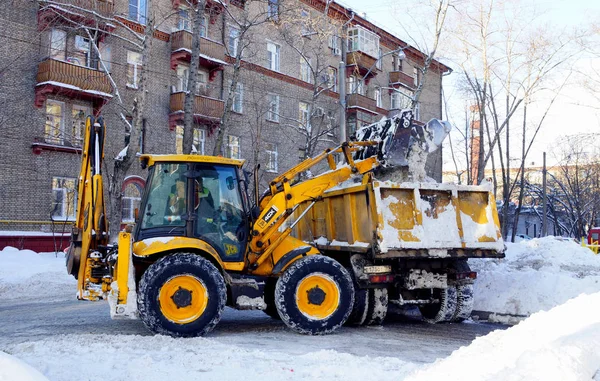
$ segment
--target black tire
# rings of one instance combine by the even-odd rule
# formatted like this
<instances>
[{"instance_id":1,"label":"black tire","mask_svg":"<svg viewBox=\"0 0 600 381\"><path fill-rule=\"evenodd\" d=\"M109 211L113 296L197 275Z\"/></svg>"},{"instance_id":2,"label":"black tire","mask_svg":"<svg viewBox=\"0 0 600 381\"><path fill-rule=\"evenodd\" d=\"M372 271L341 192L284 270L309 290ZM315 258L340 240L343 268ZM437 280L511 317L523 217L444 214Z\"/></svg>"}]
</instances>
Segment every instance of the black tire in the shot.
<instances>
[{"instance_id":1,"label":"black tire","mask_svg":"<svg viewBox=\"0 0 600 381\"><path fill-rule=\"evenodd\" d=\"M419 307L423 320L432 324L452 321L457 307L457 290L455 286L450 286L445 289L435 289L434 294L440 301L437 303L423 305Z\"/></svg>"},{"instance_id":2,"label":"black tire","mask_svg":"<svg viewBox=\"0 0 600 381\"><path fill-rule=\"evenodd\" d=\"M281 320L275 302L275 290L277 279L273 278L269 278L265 283L264 296L265 303L266 305L266 309L262 311L272 318L277 320Z\"/></svg>"},{"instance_id":3,"label":"black tire","mask_svg":"<svg viewBox=\"0 0 600 381\"><path fill-rule=\"evenodd\" d=\"M460 322L470 318L473 308L474 299L473 288L473 284L466 284L464 285L457 286L457 305L456 310L451 321Z\"/></svg>"},{"instance_id":4,"label":"black tire","mask_svg":"<svg viewBox=\"0 0 600 381\"><path fill-rule=\"evenodd\" d=\"M280 317L287 326L298 333L314 335L319 335L331 333L343 325L351 313L354 301L354 289L351 277L347 270L334 259L320 255L313 255L298 260L287 268L276 284L275 297L276 306ZM306 302L303 293L305 285L315 278L322 283L323 289L318 285L306 290ZM316 309L322 308L328 311L320 315L321 311L317 312L309 311L312 305ZM331 291L327 290L328 286Z\"/></svg>"},{"instance_id":5,"label":"black tire","mask_svg":"<svg viewBox=\"0 0 600 381\"><path fill-rule=\"evenodd\" d=\"M387 288L374 288L368 290L369 293L367 318L365 322L366 325L382 325L384 320L387 315L388 305L389 300L388 296L388 292Z\"/></svg>"},{"instance_id":6,"label":"black tire","mask_svg":"<svg viewBox=\"0 0 600 381\"><path fill-rule=\"evenodd\" d=\"M353 306L352 311L346 322L347 325L355 325L359 326L364 324L367 318L369 303L369 289L361 289L355 281L355 276L352 269L348 269L349 272L352 278L355 291L354 296L354 302Z\"/></svg>"},{"instance_id":7,"label":"black tire","mask_svg":"<svg viewBox=\"0 0 600 381\"><path fill-rule=\"evenodd\" d=\"M226 302L227 296L226 287L223 277L217 268L208 260L195 254L189 253L179 253L164 257L153 264L145 271L140 281L137 301L140 318L152 332L177 337L191 337L204 335L211 331L220 321ZM178 279L189 279L202 285L205 291L203 300L205 305L200 315L187 322L177 322L165 316L167 309L174 306L162 306L159 299L162 287ZM192 302L199 302L195 299L193 292L183 289L189 292L188 298L183 303L190 303L180 308L193 308ZM175 302L175 293L169 297ZM176 293L183 288L180 286ZM192 309L187 311L193 312L196 310ZM181 307L176 306L177 310Z\"/></svg>"}]
</instances>

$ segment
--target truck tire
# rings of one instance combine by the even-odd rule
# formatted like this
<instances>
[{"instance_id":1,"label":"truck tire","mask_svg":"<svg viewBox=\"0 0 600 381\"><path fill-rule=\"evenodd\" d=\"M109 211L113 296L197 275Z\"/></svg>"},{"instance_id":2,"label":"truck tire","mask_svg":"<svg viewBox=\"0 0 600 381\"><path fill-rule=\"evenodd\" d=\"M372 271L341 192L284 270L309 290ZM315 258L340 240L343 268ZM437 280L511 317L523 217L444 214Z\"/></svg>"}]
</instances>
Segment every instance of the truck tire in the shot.
<instances>
[{"instance_id":1,"label":"truck tire","mask_svg":"<svg viewBox=\"0 0 600 381\"><path fill-rule=\"evenodd\" d=\"M367 319L365 324L370 325L382 325L385 318L387 314L388 306L388 292L387 288L374 288L369 290L368 306Z\"/></svg>"},{"instance_id":2,"label":"truck tire","mask_svg":"<svg viewBox=\"0 0 600 381\"><path fill-rule=\"evenodd\" d=\"M463 285L457 286L457 305L456 310L451 321L460 322L470 318L473 308L474 297L472 284L467 284Z\"/></svg>"},{"instance_id":3,"label":"truck tire","mask_svg":"<svg viewBox=\"0 0 600 381\"><path fill-rule=\"evenodd\" d=\"M327 334L333 332L345 323L351 313L354 301L354 289L352 280L348 271L332 258L319 255L314 255L299 259L286 269L277 282L275 292L275 301L279 315L285 324L294 331L304 334L317 335Z\"/></svg>"},{"instance_id":4,"label":"truck tire","mask_svg":"<svg viewBox=\"0 0 600 381\"><path fill-rule=\"evenodd\" d=\"M452 321L457 307L457 290L455 286L450 286L445 289L435 289L434 291L437 295L440 301L437 303L418 306L424 321L432 324Z\"/></svg>"},{"instance_id":5,"label":"truck tire","mask_svg":"<svg viewBox=\"0 0 600 381\"><path fill-rule=\"evenodd\" d=\"M217 268L208 260L195 254L189 253L178 253L163 257L148 268L144 273L140 281L137 304L140 318L152 332L177 337L191 337L204 335L212 330L220 321L226 302L227 296L226 287L223 277Z\"/></svg>"},{"instance_id":6,"label":"truck tire","mask_svg":"<svg viewBox=\"0 0 600 381\"><path fill-rule=\"evenodd\" d=\"M281 320L275 302L275 290L277 279L273 278L269 278L265 283L264 296L265 303L266 305L266 309L262 311L272 318L277 320Z\"/></svg>"},{"instance_id":7,"label":"truck tire","mask_svg":"<svg viewBox=\"0 0 600 381\"><path fill-rule=\"evenodd\" d=\"M355 291L354 296L354 302L353 306L352 311L346 323L346 324L351 325L357 325L359 326L364 324L366 320L368 315L369 301L369 290L360 288L356 282L354 273L352 269L347 269L353 279L353 283Z\"/></svg>"}]
</instances>

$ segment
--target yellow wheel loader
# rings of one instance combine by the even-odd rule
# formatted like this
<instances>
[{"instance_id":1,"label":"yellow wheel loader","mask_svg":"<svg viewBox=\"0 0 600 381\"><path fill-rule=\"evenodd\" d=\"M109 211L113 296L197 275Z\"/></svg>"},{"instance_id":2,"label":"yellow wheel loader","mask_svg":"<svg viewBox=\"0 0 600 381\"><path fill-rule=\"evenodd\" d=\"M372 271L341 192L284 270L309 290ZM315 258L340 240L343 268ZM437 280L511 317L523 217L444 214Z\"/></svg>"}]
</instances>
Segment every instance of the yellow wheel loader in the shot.
<instances>
[{"instance_id":1,"label":"yellow wheel loader","mask_svg":"<svg viewBox=\"0 0 600 381\"><path fill-rule=\"evenodd\" d=\"M101 119L87 118L78 193L77 215L67 258L67 270L78 279L78 298L85 300L108 299L112 318L140 318L152 332L176 336L198 336L210 332L218 323L226 305L239 309L259 309L281 320L294 331L307 334L324 334L332 332L346 322L353 311L355 295L364 303L368 298L375 310L370 320L380 322L373 297L383 297L383 289L372 290L370 299L357 292L362 279L351 264L349 255L345 258L322 255L316 243L295 238L290 234L327 191L354 177L366 183L373 177L369 174L378 167L395 165L398 155L388 151L397 136L404 136L404 146L415 144L434 146L449 132L440 124L413 132L409 113L376 124L358 141L345 143L304 161L273 180L264 194L259 196L257 178L258 166L254 171L254 184L249 184L249 173L242 169L244 161L218 157L194 155L140 155L141 166L149 171L135 225L130 232L120 232L116 246L109 243L103 196L101 165L106 127ZM313 177L303 175L316 165L326 162L330 170ZM374 236L373 226L365 225L363 235Z\"/></svg>"}]
</instances>

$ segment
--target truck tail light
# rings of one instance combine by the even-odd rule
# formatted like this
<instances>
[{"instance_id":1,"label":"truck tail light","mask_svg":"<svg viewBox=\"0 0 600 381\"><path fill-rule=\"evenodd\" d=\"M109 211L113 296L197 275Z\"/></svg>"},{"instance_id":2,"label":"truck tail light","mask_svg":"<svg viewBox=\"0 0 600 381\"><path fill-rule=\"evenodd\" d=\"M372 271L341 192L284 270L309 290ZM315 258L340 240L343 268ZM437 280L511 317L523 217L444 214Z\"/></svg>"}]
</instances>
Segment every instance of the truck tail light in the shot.
<instances>
[{"instance_id":1,"label":"truck tail light","mask_svg":"<svg viewBox=\"0 0 600 381\"><path fill-rule=\"evenodd\" d=\"M389 283L393 282L394 278L394 275L387 274L389 275L372 275L369 277L370 283Z\"/></svg>"}]
</instances>

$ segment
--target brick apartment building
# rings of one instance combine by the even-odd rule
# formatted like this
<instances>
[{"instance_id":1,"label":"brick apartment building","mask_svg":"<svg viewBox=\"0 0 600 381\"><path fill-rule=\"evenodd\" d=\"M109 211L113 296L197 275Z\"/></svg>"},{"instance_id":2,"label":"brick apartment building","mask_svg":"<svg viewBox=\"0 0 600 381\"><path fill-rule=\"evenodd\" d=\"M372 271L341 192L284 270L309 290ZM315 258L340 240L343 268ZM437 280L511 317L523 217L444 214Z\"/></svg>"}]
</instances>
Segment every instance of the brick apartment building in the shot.
<instances>
[{"instance_id":1,"label":"brick apartment building","mask_svg":"<svg viewBox=\"0 0 600 381\"><path fill-rule=\"evenodd\" d=\"M83 126L86 114L102 114L108 126L106 160L113 159L124 146L124 122L138 93L137 85L141 70L149 70L147 101L142 138L143 152L164 153L181 152L184 94L191 56L191 18L183 0L152 0L151 13L146 0L50 0L46 1L8 0L0 10L0 230L0 245L22 246L24 231L47 232L61 230L74 216L75 184L79 169ZM406 106L421 78L418 69L424 63L424 55L391 34L335 2L330 3L325 17L325 2L320 0L207 0L201 40L200 79L194 102L195 146L199 153L212 154L215 141L214 130L223 114L233 71L234 56L239 46L239 31L232 20L248 11L255 15L264 11L271 21L259 24L250 33L225 139L222 155L261 162L264 180L296 164L304 157L308 124L317 119L328 129L321 138L318 149L339 143L339 120L341 112L346 112L348 137L358 127L369 124ZM418 119L423 121L441 117L441 96L442 76L450 70L435 60L428 73L418 106ZM134 208L139 201L145 173L136 166L124 185L124 221L132 220ZM148 67L142 67L137 37L143 34L149 15L153 15L155 27ZM323 24L345 26L346 39L332 32L320 46L316 28ZM344 69L347 87L346 110L340 105L338 83L340 66ZM430 176L441 179L441 153L429 163ZM324 78L327 88L315 99L315 79ZM320 76L311 76L311 67L319 66ZM393 53L403 46L404 59ZM308 22L323 17L316 27Z\"/></svg>"}]
</instances>

